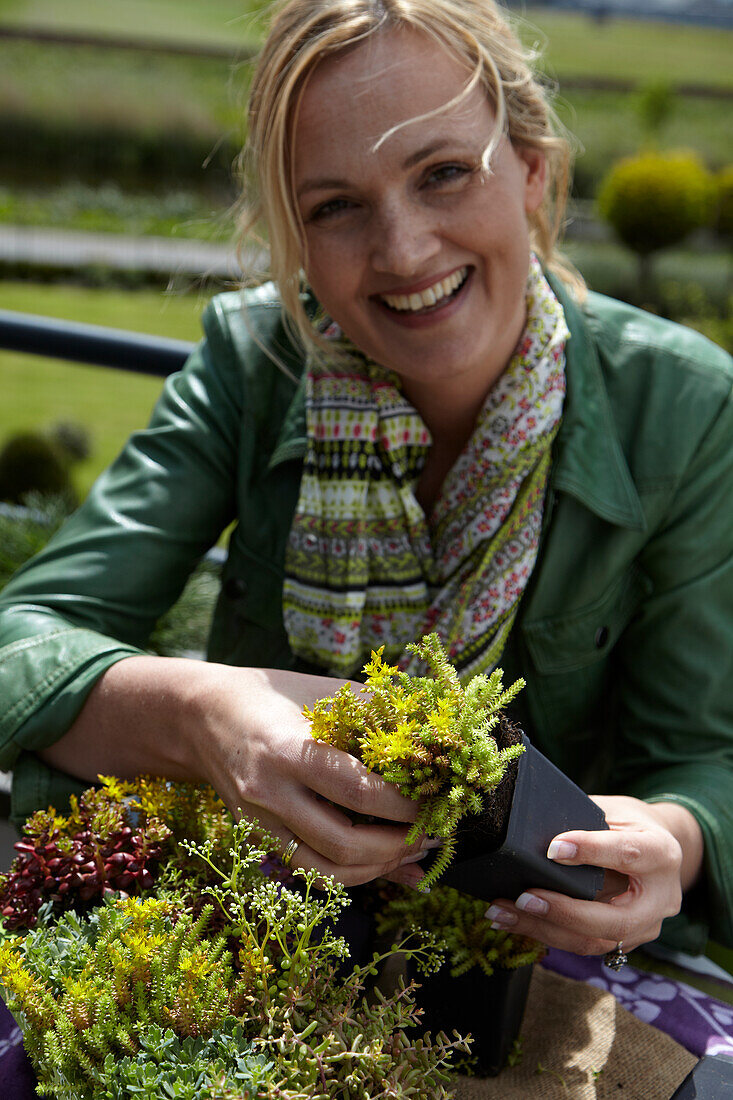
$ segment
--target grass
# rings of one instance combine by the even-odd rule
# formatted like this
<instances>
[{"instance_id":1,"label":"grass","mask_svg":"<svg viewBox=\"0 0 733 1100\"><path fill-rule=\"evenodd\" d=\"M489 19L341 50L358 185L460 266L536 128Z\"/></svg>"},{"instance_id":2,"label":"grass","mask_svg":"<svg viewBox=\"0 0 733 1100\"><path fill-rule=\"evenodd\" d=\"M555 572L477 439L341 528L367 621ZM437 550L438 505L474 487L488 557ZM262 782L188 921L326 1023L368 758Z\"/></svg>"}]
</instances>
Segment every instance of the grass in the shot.
<instances>
[{"instance_id":1,"label":"grass","mask_svg":"<svg viewBox=\"0 0 733 1100\"><path fill-rule=\"evenodd\" d=\"M268 6L257 0L125 0L124 5L95 0L11 0L0 0L0 19L7 24L18 26L48 28L66 32L81 31L129 37L183 41L215 45L237 45L251 42L261 34L262 11Z\"/></svg>"},{"instance_id":2,"label":"grass","mask_svg":"<svg viewBox=\"0 0 733 1100\"><path fill-rule=\"evenodd\" d=\"M215 60L0 40L0 119L6 152L5 202L0 194L0 220L136 232L175 233L184 222L192 236L211 236L212 227L189 200L193 192L206 193L224 210L233 193L229 166L244 137L244 105L251 66ZM546 38L546 68L560 83L559 115L584 146L576 174L578 195L592 196L610 161L634 152L644 138L632 95L562 89L562 79L587 75L733 86L730 58L733 31L616 19L600 24L583 15L529 7L521 35L531 44ZM0 21L126 34L131 27L202 44L215 40L242 45L260 32L252 14L268 5L237 0L126 0L125 5L100 4L95 0L0 0ZM692 147L713 169L731 161L728 101L679 96L662 140L669 147ZM110 180L121 181L132 194L128 202L101 195L101 185ZM94 180L98 195L69 195L70 180ZM172 209L171 195L182 197L181 210Z\"/></svg>"},{"instance_id":3,"label":"grass","mask_svg":"<svg viewBox=\"0 0 733 1100\"><path fill-rule=\"evenodd\" d=\"M186 130L213 140L239 124L246 87L246 77L237 78L248 66L240 67L226 60L205 59L84 46L64 46L0 39L0 109L7 115L42 115L59 120L73 119L86 126L102 120L109 125L127 128Z\"/></svg>"},{"instance_id":4,"label":"grass","mask_svg":"<svg viewBox=\"0 0 733 1100\"><path fill-rule=\"evenodd\" d=\"M77 490L83 497L97 475L112 461L131 432L145 425L162 385L161 379L10 352L0 352L0 384L4 398L0 404L0 442L16 431L31 428L44 428L61 419L82 423L92 433L92 455L74 469ZM197 295L174 297L153 291L125 292L20 283L3 283L2 288L3 308L77 320L194 341L200 337L199 317L206 301Z\"/></svg>"},{"instance_id":5,"label":"grass","mask_svg":"<svg viewBox=\"0 0 733 1100\"><path fill-rule=\"evenodd\" d=\"M520 32L524 42L537 42L536 28L540 30L544 40L545 68L556 78L601 77L638 81L669 81L673 84L703 84L723 88L733 88L733 71L730 60L733 43L733 31L718 27L707 27L634 19L610 18L602 22L585 15L528 6L525 10L526 22Z\"/></svg>"}]
</instances>

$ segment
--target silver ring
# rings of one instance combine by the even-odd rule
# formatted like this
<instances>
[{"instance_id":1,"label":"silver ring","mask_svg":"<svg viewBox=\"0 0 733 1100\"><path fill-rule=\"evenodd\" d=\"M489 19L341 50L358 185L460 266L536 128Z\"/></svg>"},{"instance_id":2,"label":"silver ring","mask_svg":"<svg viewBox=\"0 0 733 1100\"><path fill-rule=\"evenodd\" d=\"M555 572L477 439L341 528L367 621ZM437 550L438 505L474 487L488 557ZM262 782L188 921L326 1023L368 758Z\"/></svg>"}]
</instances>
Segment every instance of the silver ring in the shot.
<instances>
[{"instance_id":1,"label":"silver ring","mask_svg":"<svg viewBox=\"0 0 733 1100\"><path fill-rule=\"evenodd\" d=\"M628 957L623 951L623 944L620 940L614 949L604 955L603 959L604 965L615 971L619 971L628 961Z\"/></svg>"},{"instance_id":2,"label":"silver ring","mask_svg":"<svg viewBox=\"0 0 733 1100\"><path fill-rule=\"evenodd\" d=\"M285 847L281 860L285 867L290 868L291 862L297 849L300 845L301 842L294 836Z\"/></svg>"}]
</instances>

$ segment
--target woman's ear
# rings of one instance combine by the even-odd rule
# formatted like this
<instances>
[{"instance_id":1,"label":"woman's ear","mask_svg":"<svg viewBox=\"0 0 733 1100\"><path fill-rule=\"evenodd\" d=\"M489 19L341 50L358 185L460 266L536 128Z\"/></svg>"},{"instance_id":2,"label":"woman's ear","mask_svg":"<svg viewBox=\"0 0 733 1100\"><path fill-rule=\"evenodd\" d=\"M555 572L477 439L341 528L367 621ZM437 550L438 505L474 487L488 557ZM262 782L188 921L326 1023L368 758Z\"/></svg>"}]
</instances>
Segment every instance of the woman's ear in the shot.
<instances>
[{"instance_id":1,"label":"woman's ear","mask_svg":"<svg viewBox=\"0 0 733 1100\"><path fill-rule=\"evenodd\" d=\"M527 170L525 179L524 208L527 215L534 214L540 206L544 198L547 174L547 163L544 153L534 148L519 145L516 150L518 155L523 161Z\"/></svg>"}]
</instances>

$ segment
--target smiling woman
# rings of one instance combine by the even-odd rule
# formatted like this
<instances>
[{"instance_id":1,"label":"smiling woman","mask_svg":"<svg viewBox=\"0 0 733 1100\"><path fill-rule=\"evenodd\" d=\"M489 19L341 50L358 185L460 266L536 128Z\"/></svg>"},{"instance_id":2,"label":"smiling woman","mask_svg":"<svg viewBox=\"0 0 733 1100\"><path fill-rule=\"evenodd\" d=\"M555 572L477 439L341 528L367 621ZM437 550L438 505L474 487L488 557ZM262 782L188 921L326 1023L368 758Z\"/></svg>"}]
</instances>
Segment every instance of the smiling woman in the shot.
<instances>
[{"instance_id":1,"label":"smiling woman","mask_svg":"<svg viewBox=\"0 0 733 1100\"><path fill-rule=\"evenodd\" d=\"M292 145L293 181L304 232L305 275L319 302L366 355L400 375L404 391L434 434L442 426L473 425L487 392L506 367L526 321L525 289L529 268L529 221L544 198L545 160L539 150L516 146L496 130L496 113L467 68L438 43L411 29L374 36L363 47L323 62L311 76L300 99ZM432 76L428 88L423 77L427 67ZM456 439L457 454L467 440Z\"/></svg>"},{"instance_id":2,"label":"smiling woman","mask_svg":"<svg viewBox=\"0 0 733 1100\"><path fill-rule=\"evenodd\" d=\"M382 874L416 887L430 840L404 846L417 807L349 755L312 741L302 711L358 673L372 648L410 672L418 669L407 643L437 631L463 681L498 666L528 682L514 714L540 749L586 790L597 790L610 830L552 838L550 859L606 867L622 892L590 903L538 888L492 905L493 922L561 948L599 954L653 940L682 907L675 934L733 941L733 716L731 712L733 417L729 358L698 335L586 291L555 249L568 183L568 149L505 13L490 0L292 0L279 8L252 84L243 232L267 234L274 281L215 299L204 315L205 339L181 373L169 380L147 431L137 434L49 548L5 589L0 604L0 766L15 766L15 815L62 800L98 773L149 773L210 782L233 810L257 817L281 840L291 862L357 885ZM235 521L206 663L148 656L144 647L156 619L176 598L198 557Z\"/></svg>"}]
</instances>

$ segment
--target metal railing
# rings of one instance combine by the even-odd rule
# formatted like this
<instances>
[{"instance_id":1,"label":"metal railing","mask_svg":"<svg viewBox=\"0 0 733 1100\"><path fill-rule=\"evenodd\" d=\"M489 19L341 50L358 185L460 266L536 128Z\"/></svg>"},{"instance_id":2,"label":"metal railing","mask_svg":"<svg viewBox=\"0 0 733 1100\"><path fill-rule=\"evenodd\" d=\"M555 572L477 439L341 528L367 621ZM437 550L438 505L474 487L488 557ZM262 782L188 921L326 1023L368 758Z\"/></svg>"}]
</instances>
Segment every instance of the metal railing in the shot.
<instances>
[{"instance_id":1,"label":"metal railing","mask_svg":"<svg viewBox=\"0 0 733 1100\"><path fill-rule=\"evenodd\" d=\"M164 377L180 369L195 345L188 342L81 323L58 320L36 315L4 310L0 310L0 349L11 350L82 363Z\"/></svg>"}]
</instances>

